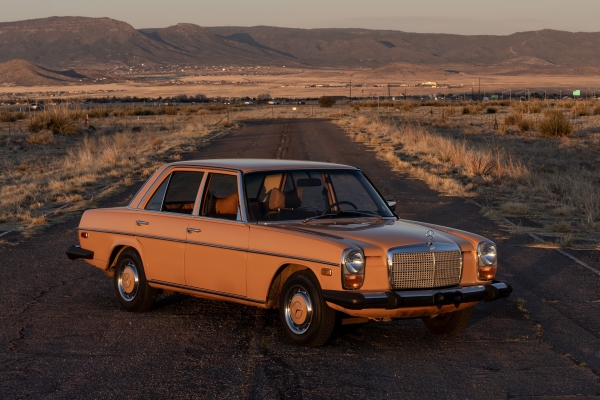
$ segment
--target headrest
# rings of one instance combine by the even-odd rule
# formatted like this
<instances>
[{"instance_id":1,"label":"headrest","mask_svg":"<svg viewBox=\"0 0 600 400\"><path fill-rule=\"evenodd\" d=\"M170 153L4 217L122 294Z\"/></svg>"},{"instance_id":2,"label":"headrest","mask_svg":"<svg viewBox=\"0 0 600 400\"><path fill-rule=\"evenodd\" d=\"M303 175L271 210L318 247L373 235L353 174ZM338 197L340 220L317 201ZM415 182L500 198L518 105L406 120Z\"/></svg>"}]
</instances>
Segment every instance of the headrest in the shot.
<instances>
[{"instance_id":1,"label":"headrest","mask_svg":"<svg viewBox=\"0 0 600 400\"><path fill-rule=\"evenodd\" d=\"M221 198L216 200L215 206L215 210L217 214L237 214L238 206L238 193L234 193L225 198Z\"/></svg>"},{"instance_id":2,"label":"headrest","mask_svg":"<svg viewBox=\"0 0 600 400\"><path fill-rule=\"evenodd\" d=\"M302 203L302 192L301 188L297 188L285 193L283 193L279 188L275 188L271 190L269 200L269 209L273 210L278 209L292 209L300 207Z\"/></svg>"}]
</instances>

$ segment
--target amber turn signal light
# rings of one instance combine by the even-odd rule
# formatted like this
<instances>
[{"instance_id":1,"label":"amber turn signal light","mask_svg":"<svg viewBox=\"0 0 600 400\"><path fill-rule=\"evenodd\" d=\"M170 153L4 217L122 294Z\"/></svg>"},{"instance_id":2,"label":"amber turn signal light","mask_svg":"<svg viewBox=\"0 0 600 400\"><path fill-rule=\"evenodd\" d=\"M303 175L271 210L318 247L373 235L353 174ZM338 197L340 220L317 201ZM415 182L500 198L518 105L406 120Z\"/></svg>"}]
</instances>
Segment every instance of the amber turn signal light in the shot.
<instances>
[{"instance_id":1,"label":"amber turn signal light","mask_svg":"<svg viewBox=\"0 0 600 400\"><path fill-rule=\"evenodd\" d=\"M497 267L495 266L481 266L479 267L478 268L478 276L479 280L491 280L495 277L497 269Z\"/></svg>"},{"instance_id":2,"label":"amber turn signal light","mask_svg":"<svg viewBox=\"0 0 600 400\"><path fill-rule=\"evenodd\" d=\"M332 269L328 268L322 268L321 270L321 274L325 276L332 276Z\"/></svg>"},{"instance_id":3,"label":"amber turn signal light","mask_svg":"<svg viewBox=\"0 0 600 400\"><path fill-rule=\"evenodd\" d=\"M363 283L363 280L364 276L362 275L344 275L344 287L347 289L357 289L361 287Z\"/></svg>"},{"instance_id":4,"label":"amber turn signal light","mask_svg":"<svg viewBox=\"0 0 600 400\"><path fill-rule=\"evenodd\" d=\"M81 232L80 235L82 238L86 238L87 239L89 235L88 232Z\"/></svg>"}]
</instances>

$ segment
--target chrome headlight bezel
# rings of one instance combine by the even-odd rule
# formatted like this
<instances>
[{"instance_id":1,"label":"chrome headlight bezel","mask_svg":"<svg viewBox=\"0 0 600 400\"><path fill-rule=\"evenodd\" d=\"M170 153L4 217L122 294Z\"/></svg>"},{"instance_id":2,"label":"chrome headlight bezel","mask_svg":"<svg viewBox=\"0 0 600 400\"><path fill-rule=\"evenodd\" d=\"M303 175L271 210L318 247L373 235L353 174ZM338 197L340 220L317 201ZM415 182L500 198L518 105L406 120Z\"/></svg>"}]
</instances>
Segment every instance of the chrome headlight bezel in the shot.
<instances>
[{"instance_id":1,"label":"chrome headlight bezel","mask_svg":"<svg viewBox=\"0 0 600 400\"><path fill-rule=\"evenodd\" d=\"M343 265L346 272L350 274L360 274L364 273L364 266L365 262L364 255L361 250L353 249L349 249L344 252L343 261Z\"/></svg>"},{"instance_id":2,"label":"chrome headlight bezel","mask_svg":"<svg viewBox=\"0 0 600 400\"><path fill-rule=\"evenodd\" d=\"M478 265L481 267L487 267L496 266L498 262L498 257L497 248L496 244L490 241L484 241L479 243L477 249L477 253Z\"/></svg>"}]
</instances>

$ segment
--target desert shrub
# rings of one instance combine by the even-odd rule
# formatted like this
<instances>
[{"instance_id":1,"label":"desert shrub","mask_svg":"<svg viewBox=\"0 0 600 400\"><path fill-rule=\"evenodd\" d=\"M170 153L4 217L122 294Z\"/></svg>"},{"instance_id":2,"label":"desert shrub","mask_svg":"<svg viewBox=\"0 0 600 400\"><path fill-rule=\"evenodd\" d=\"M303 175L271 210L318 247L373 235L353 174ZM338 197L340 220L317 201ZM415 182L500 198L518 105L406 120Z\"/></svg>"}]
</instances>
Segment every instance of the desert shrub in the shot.
<instances>
[{"instance_id":1,"label":"desert shrub","mask_svg":"<svg viewBox=\"0 0 600 400\"><path fill-rule=\"evenodd\" d=\"M571 109L571 113L576 116L585 116L589 115L589 111L590 105L588 102L576 102L574 106Z\"/></svg>"},{"instance_id":2,"label":"desert shrub","mask_svg":"<svg viewBox=\"0 0 600 400\"><path fill-rule=\"evenodd\" d=\"M406 101L402 103L402 109L405 111L411 111L414 109L419 107L420 106L417 102L411 101Z\"/></svg>"},{"instance_id":3,"label":"desert shrub","mask_svg":"<svg viewBox=\"0 0 600 400\"><path fill-rule=\"evenodd\" d=\"M79 133L79 130L75 124L69 113L62 110L55 110L45 113L40 113L37 117L33 118L28 127L31 132L36 133L46 129L55 134L70 135Z\"/></svg>"},{"instance_id":4,"label":"desert shrub","mask_svg":"<svg viewBox=\"0 0 600 400\"><path fill-rule=\"evenodd\" d=\"M132 109L129 115L134 116L148 116L155 115L155 111L153 109L146 107L137 107L133 109Z\"/></svg>"},{"instance_id":5,"label":"desert shrub","mask_svg":"<svg viewBox=\"0 0 600 400\"><path fill-rule=\"evenodd\" d=\"M599 105L595 107L594 106L593 113L595 115L600 115L600 105Z\"/></svg>"},{"instance_id":6,"label":"desert shrub","mask_svg":"<svg viewBox=\"0 0 600 400\"><path fill-rule=\"evenodd\" d=\"M86 111L86 114L91 118L105 118L109 116L109 112L106 108L102 107L103 108L96 108Z\"/></svg>"},{"instance_id":7,"label":"desert shrub","mask_svg":"<svg viewBox=\"0 0 600 400\"><path fill-rule=\"evenodd\" d=\"M133 126L131 130L132 132L136 133L140 133L142 131L142 127L140 126Z\"/></svg>"},{"instance_id":8,"label":"desert shrub","mask_svg":"<svg viewBox=\"0 0 600 400\"><path fill-rule=\"evenodd\" d=\"M522 131L529 131L535 129L535 125L536 125L535 121L531 118L522 118L520 122L518 124L519 129Z\"/></svg>"},{"instance_id":9,"label":"desert shrub","mask_svg":"<svg viewBox=\"0 0 600 400\"><path fill-rule=\"evenodd\" d=\"M505 125L509 126L513 126L511 125L517 126L521 121L523 119L523 115L518 113L512 113L505 117Z\"/></svg>"},{"instance_id":10,"label":"desert shrub","mask_svg":"<svg viewBox=\"0 0 600 400\"><path fill-rule=\"evenodd\" d=\"M499 110L495 107L488 107L487 109L487 113L490 114L496 114L498 111Z\"/></svg>"},{"instance_id":11,"label":"desert shrub","mask_svg":"<svg viewBox=\"0 0 600 400\"><path fill-rule=\"evenodd\" d=\"M449 106L444 108L444 115L452 116L457 114L456 108L453 106Z\"/></svg>"},{"instance_id":12,"label":"desert shrub","mask_svg":"<svg viewBox=\"0 0 600 400\"><path fill-rule=\"evenodd\" d=\"M567 137L571 135L573 131L573 127L567 117L561 111L557 110L549 110L545 112L545 118L541 122L539 128L540 135L544 136L553 137Z\"/></svg>"},{"instance_id":13,"label":"desert shrub","mask_svg":"<svg viewBox=\"0 0 600 400\"><path fill-rule=\"evenodd\" d=\"M53 144L54 142L54 136L51 131L47 130L43 130L43 131L32 133L26 139L27 143L34 144L39 144L43 145L48 144Z\"/></svg>"},{"instance_id":14,"label":"desert shrub","mask_svg":"<svg viewBox=\"0 0 600 400\"><path fill-rule=\"evenodd\" d=\"M465 106L464 108L463 106L462 114L465 115L472 115L477 114L477 111L475 107L469 106Z\"/></svg>"},{"instance_id":15,"label":"desert shrub","mask_svg":"<svg viewBox=\"0 0 600 400\"><path fill-rule=\"evenodd\" d=\"M507 107L511 105L511 102L506 100L505 100L498 102L498 105L503 107Z\"/></svg>"},{"instance_id":16,"label":"desert shrub","mask_svg":"<svg viewBox=\"0 0 600 400\"><path fill-rule=\"evenodd\" d=\"M333 106L336 102L336 99L332 97L328 96L322 96L318 101L319 106L323 108L329 108Z\"/></svg>"},{"instance_id":17,"label":"desert shrub","mask_svg":"<svg viewBox=\"0 0 600 400\"><path fill-rule=\"evenodd\" d=\"M11 113L9 112L0 112L0 122L7 122L5 123L11 122L15 122L26 118L26 114L22 112Z\"/></svg>"}]
</instances>

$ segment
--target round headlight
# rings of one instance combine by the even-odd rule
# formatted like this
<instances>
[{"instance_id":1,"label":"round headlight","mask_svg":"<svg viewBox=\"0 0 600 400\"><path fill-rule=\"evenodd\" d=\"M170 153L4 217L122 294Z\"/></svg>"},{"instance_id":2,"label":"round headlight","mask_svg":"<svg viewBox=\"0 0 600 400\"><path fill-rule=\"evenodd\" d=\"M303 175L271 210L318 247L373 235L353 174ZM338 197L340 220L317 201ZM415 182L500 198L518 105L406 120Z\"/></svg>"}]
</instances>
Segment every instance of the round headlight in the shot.
<instances>
[{"instance_id":1,"label":"round headlight","mask_svg":"<svg viewBox=\"0 0 600 400\"><path fill-rule=\"evenodd\" d=\"M482 243L479 248L479 256L482 264L489 266L497 264L497 250L495 244L491 243Z\"/></svg>"},{"instance_id":2,"label":"round headlight","mask_svg":"<svg viewBox=\"0 0 600 400\"><path fill-rule=\"evenodd\" d=\"M347 271L352 274L359 274L363 272L364 268L364 257L361 251L356 250L352 250L347 253L344 260Z\"/></svg>"}]
</instances>

